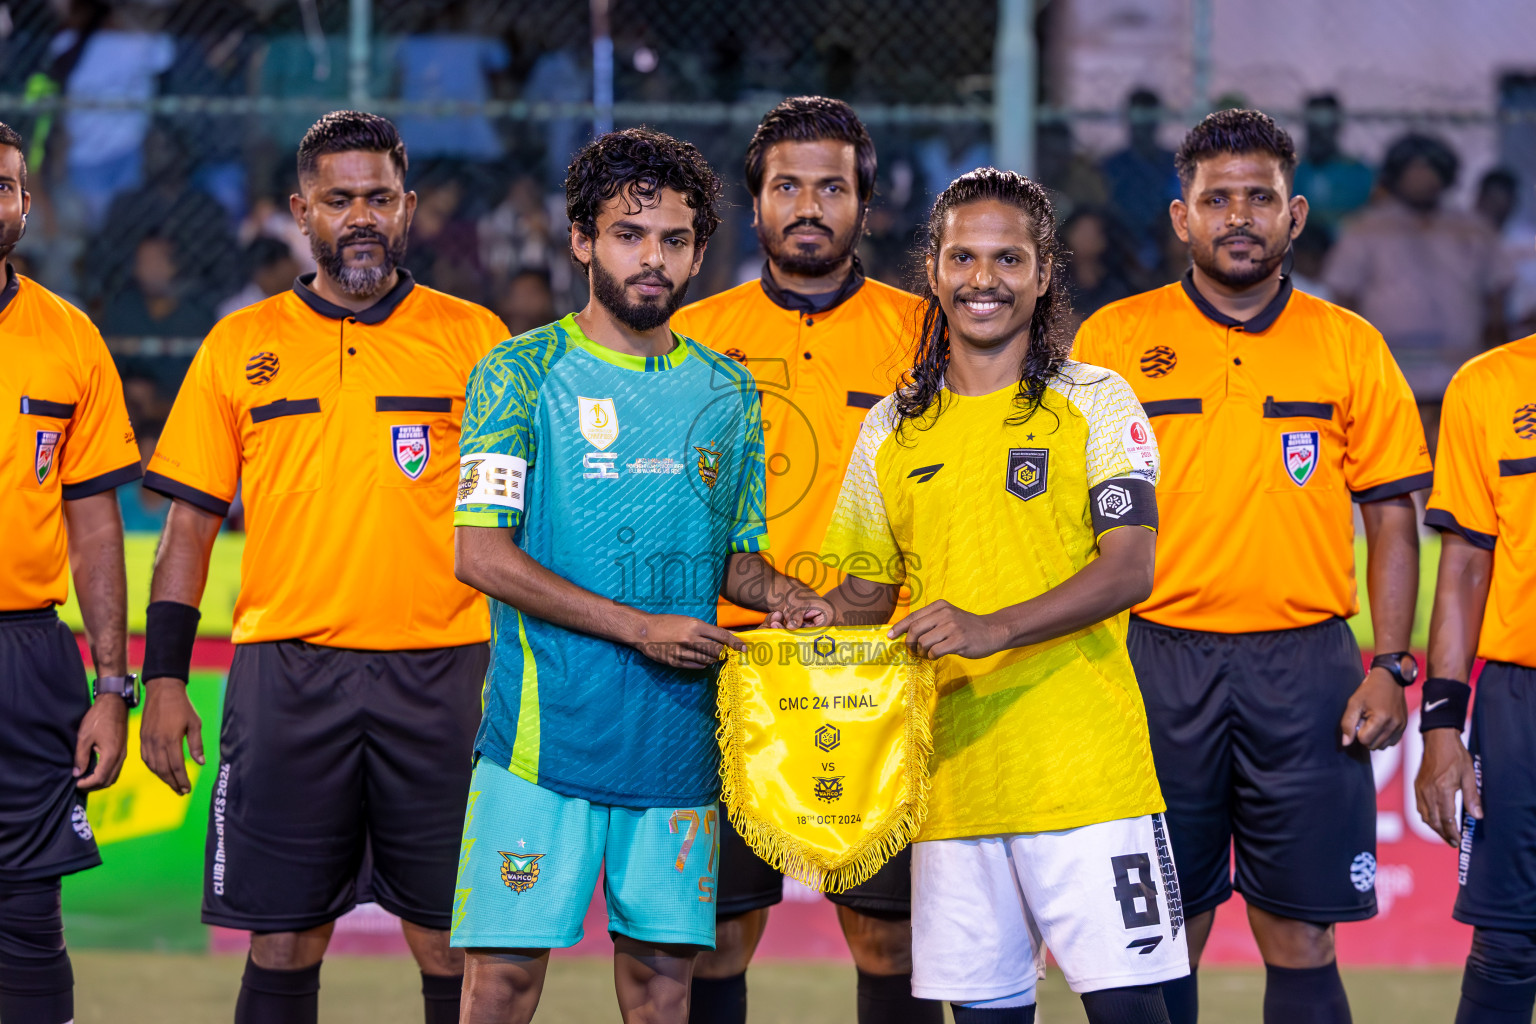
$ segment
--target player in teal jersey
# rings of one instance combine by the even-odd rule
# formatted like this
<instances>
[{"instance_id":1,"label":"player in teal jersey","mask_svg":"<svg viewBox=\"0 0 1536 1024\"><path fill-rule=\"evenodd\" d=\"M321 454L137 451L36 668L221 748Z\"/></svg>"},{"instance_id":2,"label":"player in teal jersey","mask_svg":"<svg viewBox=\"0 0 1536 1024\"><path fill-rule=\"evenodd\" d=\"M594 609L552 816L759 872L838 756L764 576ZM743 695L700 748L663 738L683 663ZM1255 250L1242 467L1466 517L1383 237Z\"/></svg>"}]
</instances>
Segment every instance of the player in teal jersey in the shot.
<instances>
[{"instance_id":1,"label":"player in teal jersey","mask_svg":"<svg viewBox=\"0 0 1536 1024\"><path fill-rule=\"evenodd\" d=\"M452 944L468 948L463 1021L501 1024L532 1019L551 949L576 944L600 867L604 874L619 1003L626 1020L685 1022L693 956L713 944L718 782L714 668L725 647L745 646L714 621L718 594L795 624L827 622L828 607L814 592L772 570L758 552L766 547L763 440L756 389L746 369L668 328L715 227L719 182L694 147L653 131L634 129L606 134L577 154L566 183L573 253L591 280L592 301L581 312L497 346L470 379L461 438L461 473L455 517L458 575L492 598L493 642L457 887Z\"/></svg>"}]
</instances>

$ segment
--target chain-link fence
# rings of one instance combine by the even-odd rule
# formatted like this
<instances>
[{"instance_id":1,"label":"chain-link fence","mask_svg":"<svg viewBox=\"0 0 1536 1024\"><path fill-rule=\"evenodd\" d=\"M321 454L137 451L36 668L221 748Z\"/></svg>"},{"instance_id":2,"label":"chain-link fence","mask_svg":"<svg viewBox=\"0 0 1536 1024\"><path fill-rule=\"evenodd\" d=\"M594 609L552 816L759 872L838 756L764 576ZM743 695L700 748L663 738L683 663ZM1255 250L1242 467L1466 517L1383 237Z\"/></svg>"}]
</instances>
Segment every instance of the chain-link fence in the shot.
<instances>
[{"instance_id":1,"label":"chain-link fence","mask_svg":"<svg viewBox=\"0 0 1536 1024\"><path fill-rule=\"evenodd\" d=\"M756 274L760 260L739 164L759 116L786 93L821 92L849 99L868 121L881 155L878 194L861 254L872 276L898 282L930 197L957 173L992 160L994 119L1021 113L1017 101L992 95L1000 7L1016 0L453 0L0 0L0 117L26 137L34 209L16 258L22 269L88 310L121 358L138 421L162 418L196 343L220 314L282 288L313 263L288 211L295 145L312 120L330 109L357 105L394 117L411 150L411 183L421 197L406 264L423 282L492 306L514 330L542 322L585 301L585 286L567 260L560 180L571 153L599 124L648 124L695 141L733 186L730 210L693 294L704 295ZM1485 171L1505 164L1515 179L1505 213L1486 203L1513 246L1536 210L1536 54L1536 7L1523 0L1492 0L1464 11L1434 0L1300 0L1284 9L1246 0L1036 0L1035 174L1056 189L1075 260L1070 270L1080 312L1179 275L1188 258L1167 225L1166 205L1176 192L1169 151L1185 127L1210 107L1249 103L1274 111L1298 138L1317 229L1296 247L1298 272L1322 287L1329 249L1373 195L1382 158L1394 138L1411 129L1441 136L1462 166L1448 203L1470 210ZM1513 287L1509 317L1536 316L1536 278Z\"/></svg>"}]
</instances>

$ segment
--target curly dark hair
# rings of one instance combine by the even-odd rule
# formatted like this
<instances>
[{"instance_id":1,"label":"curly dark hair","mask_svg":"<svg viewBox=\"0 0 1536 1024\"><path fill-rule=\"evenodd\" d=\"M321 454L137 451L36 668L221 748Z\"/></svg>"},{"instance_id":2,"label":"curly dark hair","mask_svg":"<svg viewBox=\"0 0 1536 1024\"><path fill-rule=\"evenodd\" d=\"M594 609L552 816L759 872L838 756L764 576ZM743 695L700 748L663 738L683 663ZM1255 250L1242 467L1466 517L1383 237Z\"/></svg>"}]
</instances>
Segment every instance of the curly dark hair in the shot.
<instances>
[{"instance_id":1,"label":"curly dark hair","mask_svg":"<svg viewBox=\"0 0 1536 1024\"><path fill-rule=\"evenodd\" d=\"M866 128L852 107L844 101L821 96L800 96L785 99L766 114L758 125L748 146L745 159L745 179L749 192L755 197L761 193L765 171L766 151L778 142L840 141L854 145L858 196L861 203L869 203L873 196L877 171L877 160L874 144Z\"/></svg>"},{"instance_id":2,"label":"curly dark hair","mask_svg":"<svg viewBox=\"0 0 1536 1024\"><path fill-rule=\"evenodd\" d=\"M604 204L622 193L644 206L653 205L662 189L678 191L694 213L695 251L707 242L721 222L717 207L723 192L720 180L695 145L644 127L613 131L602 135L579 151L569 166L565 182L567 219L587 238L595 237L597 217Z\"/></svg>"},{"instance_id":3,"label":"curly dark hair","mask_svg":"<svg viewBox=\"0 0 1536 1024\"><path fill-rule=\"evenodd\" d=\"M937 259L948 214L957 208L980 201L994 200L1015 206L1026 214L1039 266L1052 268L1051 283L1037 301L1029 326L1029 344L1020 368L1019 385L1015 400L1020 411L1008 422L1025 422L1041 404L1048 381L1062 369L1073 343L1067 327L1070 308L1063 269L1064 251L1058 237L1053 208L1047 191L1042 185L1016 173L989 167L974 170L957 178L937 197L930 215L924 244L917 252L919 259L913 275L914 289L924 301L920 332L913 364L896 396L899 421L918 420L940 396L951 349L947 318L926 273L927 261Z\"/></svg>"},{"instance_id":4,"label":"curly dark hair","mask_svg":"<svg viewBox=\"0 0 1536 1024\"><path fill-rule=\"evenodd\" d=\"M20 187L24 193L27 189L27 177L26 152L23 140L19 133L6 123L0 121L0 145L16 149L21 155Z\"/></svg>"},{"instance_id":5,"label":"curly dark hair","mask_svg":"<svg viewBox=\"0 0 1536 1024\"><path fill-rule=\"evenodd\" d=\"M1297 153L1291 136L1268 115L1254 109L1226 109L1210 113L1186 134L1175 156L1175 167L1182 188L1186 194L1192 185L1199 161L1223 154L1265 153L1278 158L1287 187L1291 187L1297 162Z\"/></svg>"},{"instance_id":6,"label":"curly dark hair","mask_svg":"<svg viewBox=\"0 0 1536 1024\"><path fill-rule=\"evenodd\" d=\"M315 173L320 156L351 151L387 153L403 179L408 168L406 147L394 124L382 116L354 110L339 110L326 114L310 127L300 144L297 156L297 171L301 182Z\"/></svg>"}]
</instances>

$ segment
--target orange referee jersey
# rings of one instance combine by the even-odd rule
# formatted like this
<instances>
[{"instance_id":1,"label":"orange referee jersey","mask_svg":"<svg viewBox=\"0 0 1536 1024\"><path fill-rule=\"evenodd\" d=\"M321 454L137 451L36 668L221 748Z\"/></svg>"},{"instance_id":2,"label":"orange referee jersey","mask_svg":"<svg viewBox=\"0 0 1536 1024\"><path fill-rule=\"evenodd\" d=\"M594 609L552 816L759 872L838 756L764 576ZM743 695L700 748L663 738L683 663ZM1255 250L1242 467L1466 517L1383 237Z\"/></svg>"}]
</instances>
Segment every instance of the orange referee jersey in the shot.
<instances>
[{"instance_id":1,"label":"orange referee jersey","mask_svg":"<svg viewBox=\"0 0 1536 1024\"><path fill-rule=\"evenodd\" d=\"M69 566L62 502L91 496L141 477L139 453L125 407L120 378L101 336L85 314L7 265L0 291L0 339L7 350L0 362L0 485L5 491L0 517L0 612L40 609L64 603L68 596Z\"/></svg>"},{"instance_id":2,"label":"orange referee jersey","mask_svg":"<svg viewBox=\"0 0 1536 1024\"><path fill-rule=\"evenodd\" d=\"M145 486L216 515L226 515L240 487L247 532L232 637L238 643L294 639L342 648L392 650L464 645L489 639L485 600L454 577L452 517L458 466L458 440L467 378L477 361L508 333L492 312L414 283L403 270L398 286L371 308L355 313L328 303L299 281L293 289L229 315L213 328L193 361L146 473Z\"/></svg>"},{"instance_id":3,"label":"orange referee jersey","mask_svg":"<svg viewBox=\"0 0 1536 1024\"><path fill-rule=\"evenodd\" d=\"M1431 466L1414 398L1379 332L1354 313L1294 289L1287 277L1273 302L1245 324L1224 316L1199 295L1188 273L1183 281L1111 304L1085 321L1076 339L1075 358L1116 370L1131 383L1151 420L1163 462L1157 497L1161 523L1153 594L1133 612L1169 627L1228 633L1294 628L1357 612L1351 503L1381 500L1430 486Z\"/></svg>"},{"instance_id":4,"label":"orange referee jersey","mask_svg":"<svg viewBox=\"0 0 1536 1024\"><path fill-rule=\"evenodd\" d=\"M1495 553L1477 653L1483 658L1536 668L1536 335L1498 347L1469 361L1456 373L1445 392L1433 493L1428 502L1427 523L1443 531L1454 531L1478 547Z\"/></svg>"},{"instance_id":5,"label":"orange referee jersey","mask_svg":"<svg viewBox=\"0 0 1536 1024\"><path fill-rule=\"evenodd\" d=\"M767 472L768 558L782 571L823 592L837 586L843 575L822 558L822 544L864 416L882 398L894 391L908 363L921 305L917 296L866 278L857 264L843 287L820 312L804 297L778 289L765 266L762 277L688 306L672 317L673 329L743 363L753 373L761 398ZM720 601L719 624L731 628L761 623L763 615Z\"/></svg>"}]
</instances>

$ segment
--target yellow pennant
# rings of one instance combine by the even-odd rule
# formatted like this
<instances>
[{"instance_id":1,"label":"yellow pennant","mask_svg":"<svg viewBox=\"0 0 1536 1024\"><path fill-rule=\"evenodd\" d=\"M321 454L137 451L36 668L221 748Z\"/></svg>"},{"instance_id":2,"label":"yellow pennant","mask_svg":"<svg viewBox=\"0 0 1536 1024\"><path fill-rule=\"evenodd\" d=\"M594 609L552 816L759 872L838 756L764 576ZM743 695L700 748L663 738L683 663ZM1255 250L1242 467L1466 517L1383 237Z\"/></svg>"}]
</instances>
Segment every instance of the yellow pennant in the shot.
<instances>
[{"instance_id":1,"label":"yellow pennant","mask_svg":"<svg viewBox=\"0 0 1536 1024\"><path fill-rule=\"evenodd\" d=\"M729 652L718 687L723 796L731 821L750 847L772 866L813 888L837 893L868 879L916 836L925 817L935 679L932 664L913 654L903 641L886 638L887 626L857 629L757 630L741 635L748 646L746 653Z\"/></svg>"}]
</instances>

